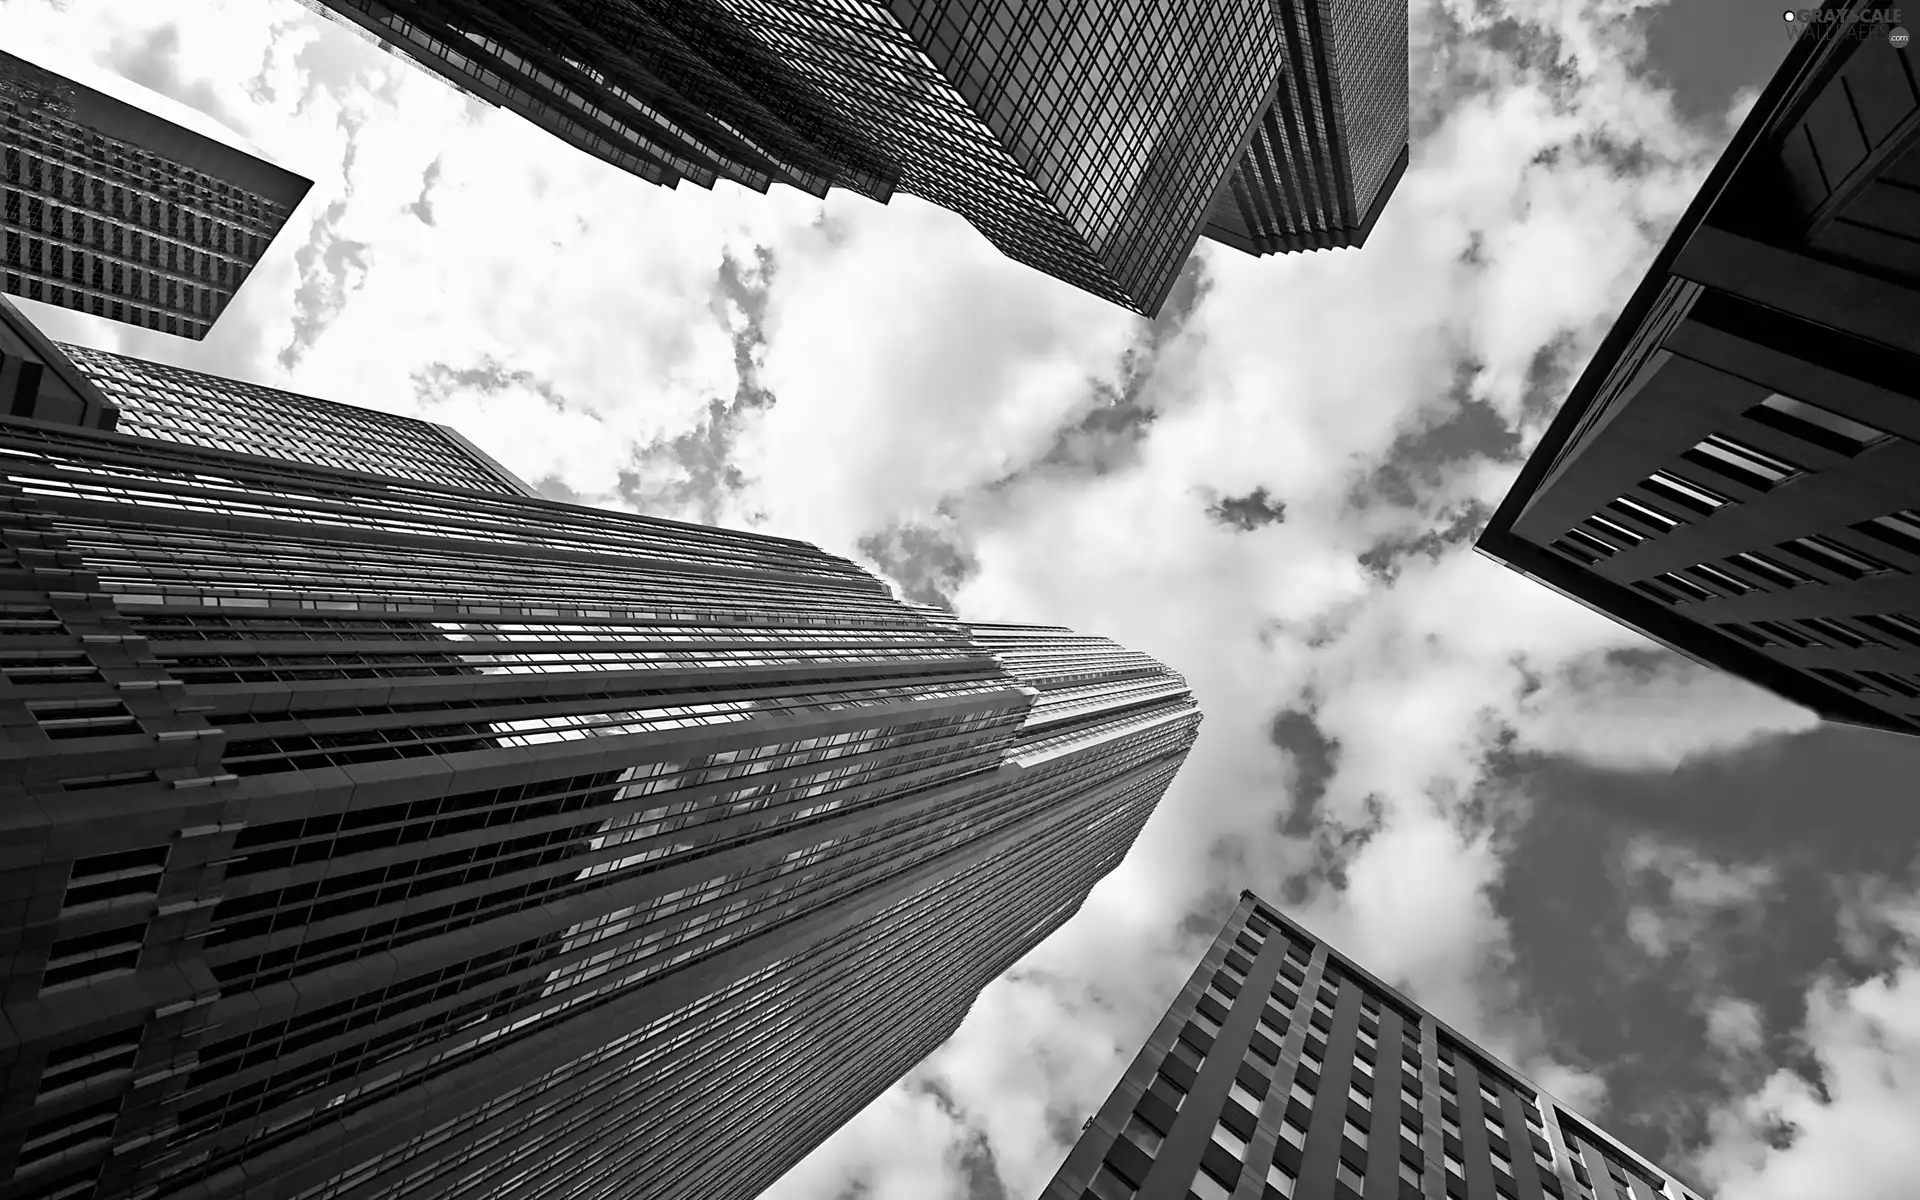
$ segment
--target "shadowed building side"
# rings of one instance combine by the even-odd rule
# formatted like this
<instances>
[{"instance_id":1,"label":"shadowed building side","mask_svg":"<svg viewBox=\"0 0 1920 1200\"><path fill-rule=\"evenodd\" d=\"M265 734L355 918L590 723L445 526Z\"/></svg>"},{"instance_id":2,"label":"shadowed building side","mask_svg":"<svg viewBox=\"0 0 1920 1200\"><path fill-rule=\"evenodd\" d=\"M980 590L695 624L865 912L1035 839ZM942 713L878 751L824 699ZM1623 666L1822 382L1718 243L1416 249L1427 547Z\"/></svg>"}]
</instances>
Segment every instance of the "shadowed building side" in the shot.
<instances>
[{"instance_id":1,"label":"shadowed building side","mask_svg":"<svg viewBox=\"0 0 1920 1200\"><path fill-rule=\"evenodd\" d=\"M1836 721L1903 733L1920 733L1920 384L1920 101L1911 46L1893 46L1875 8L1838 1L1822 10L1833 17L1798 39L1573 390L1479 541L1482 552L1700 662L1726 670Z\"/></svg>"}]
</instances>

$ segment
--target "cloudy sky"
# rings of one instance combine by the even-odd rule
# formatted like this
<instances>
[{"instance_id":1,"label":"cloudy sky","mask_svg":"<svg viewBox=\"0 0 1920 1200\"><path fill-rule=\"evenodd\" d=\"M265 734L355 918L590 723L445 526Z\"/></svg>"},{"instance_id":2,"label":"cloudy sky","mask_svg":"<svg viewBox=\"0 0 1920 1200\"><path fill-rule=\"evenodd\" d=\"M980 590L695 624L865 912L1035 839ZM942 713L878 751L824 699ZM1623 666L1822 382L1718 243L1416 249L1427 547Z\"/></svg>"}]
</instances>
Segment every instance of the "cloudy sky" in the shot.
<instances>
[{"instance_id":1,"label":"cloudy sky","mask_svg":"<svg viewBox=\"0 0 1920 1200\"><path fill-rule=\"evenodd\" d=\"M0 0L0 45L88 62L218 120L317 184L216 333L199 346L27 304L57 337L453 424L551 496L800 536L874 565L910 595L950 603L964 616L1055 622L1112 636L1184 671L1208 716L1198 748L1130 857L1059 934L984 993L956 1038L776 1186L768 1200L1025 1200L1037 1194L1178 988L1238 890L1252 887L1677 1173L1729 1200L1913 1197L1920 1160L1920 808L1910 797L1920 746L1816 723L1785 703L1695 668L1471 553L1472 536L1787 43L1778 13L1743 0L1687 0L1672 9L1625 0L1423 0L1412 14L1413 163L1365 251L1258 259L1203 246L1161 318L1147 323L1002 259L961 220L917 201L652 188L476 103L286 0Z\"/></svg>"}]
</instances>

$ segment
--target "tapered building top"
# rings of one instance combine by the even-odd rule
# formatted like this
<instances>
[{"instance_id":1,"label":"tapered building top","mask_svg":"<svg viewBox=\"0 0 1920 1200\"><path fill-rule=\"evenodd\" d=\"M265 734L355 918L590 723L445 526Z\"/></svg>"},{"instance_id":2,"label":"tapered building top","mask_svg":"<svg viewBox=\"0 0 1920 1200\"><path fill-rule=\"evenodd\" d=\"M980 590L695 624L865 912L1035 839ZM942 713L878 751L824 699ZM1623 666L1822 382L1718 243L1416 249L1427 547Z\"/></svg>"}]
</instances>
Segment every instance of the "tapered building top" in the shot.
<instances>
[{"instance_id":1,"label":"tapered building top","mask_svg":"<svg viewBox=\"0 0 1920 1200\"><path fill-rule=\"evenodd\" d=\"M242 151L0 50L0 155L4 155L4 212L0 214L0 282L10 294L185 337L203 338L308 190L311 182Z\"/></svg>"},{"instance_id":2,"label":"tapered building top","mask_svg":"<svg viewBox=\"0 0 1920 1200\"><path fill-rule=\"evenodd\" d=\"M7 1200L207 1200L267 1193L302 1200L639 1194L651 1200L750 1200L953 1033L981 988L1067 920L1138 836L1192 746L1200 716L1185 682L1146 656L1056 627L969 624L896 598L870 572L800 541L586 508L521 494L414 423L90 351L64 356L42 337L39 364L65 387L111 391L120 427L0 414L0 884L11 915L0 926L0 1185ZM383 472L357 441L408 436Z\"/></svg>"},{"instance_id":3,"label":"tapered building top","mask_svg":"<svg viewBox=\"0 0 1920 1200\"><path fill-rule=\"evenodd\" d=\"M1597 1127L1252 893L1244 892L1225 925L1156 1028L1038 1200L1630 1200L1699 1200L1689 1187Z\"/></svg>"},{"instance_id":4,"label":"tapered building top","mask_svg":"<svg viewBox=\"0 0 1920 1200\"><path fill-rule=\"evenodd\" d=\"M1920 234L1920 65L1887 8L1836 0L1809 21L1578 382L1478 542L1482 552L1700 662L1731 672L1839 722L1920 734Z\"/></svg>"},{"instance_id":5,"label":"tapered building top","mask_svg":"<svg viewBox=\"0 0 1920 1200\"><path fill-rule=\"evenodd\" d=\"M1099 9L1065 1L957 3L952 0L618 0L311 0L484 100L513 110L595 155L659 184L729 179L760 191L777 181L820 195L837 185L884 202L898 189L960 213L1008 256L1138 312L1157 312L1202 231L1251 253L1359 244L1399 175L1406 146L1406 6L1367 0L1320 0L1303 8L1259 0L1165 0Z\"/></svg>"}]
</instances>

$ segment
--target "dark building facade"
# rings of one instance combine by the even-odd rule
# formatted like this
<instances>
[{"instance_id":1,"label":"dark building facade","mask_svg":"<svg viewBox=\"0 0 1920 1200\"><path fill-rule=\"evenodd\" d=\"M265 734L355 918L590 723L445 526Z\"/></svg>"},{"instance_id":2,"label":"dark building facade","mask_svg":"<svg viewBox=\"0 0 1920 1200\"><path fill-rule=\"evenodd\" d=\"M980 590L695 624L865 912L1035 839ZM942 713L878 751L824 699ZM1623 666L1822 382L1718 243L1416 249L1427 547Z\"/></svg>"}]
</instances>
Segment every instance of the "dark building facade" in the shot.
<instances>
[{"instance_id":1,"label":"dark building facade","mask_svg":"<svg viewBox=\"0 0 1920 1200\"><path fill-rule=\"evenodd\" d=\"M1699 1200L1687 1187L1595 1127L1250 893L1244 893L1214 944L1043 1193L1041 1200L1611 1200Z\"/></svg>"},{"instance_id":2,"label":"dark building facade","mask_svg":"<svg viewBox=\"0 0 1920 1200\"><path fill-rule=\"evenodd\" d=\"M1360 244L1404 166L1407 141L1406 6L1364 0L1322 0L1290 6L1269 0L1160 0L1096 10L1073 2L890 0L323 0L326 8L482 100L513 111L606 161L662 185L728 179L759 191L778 181L819 196L836 185L883 202L900 190L961 214L1008 256L1135 311L1157 313L1202 231L1249 253Z\"/></svg>"},{"instance_id":3,"label":"dark building facade","mask_svg":"<svg viewBox=\"0 0 1920 1200\"><path fill-rule=\"evenodd\" d=\"M197 395L224 421L273 409L272 393L85 352L62 370L129 405L116 431L33 417L0 417L0 963L0 1200L644 1196L651 1200L748 1200L950 1035L981 988L1063 922L1126 852L1185 757L1200 719L1185 683L1146 656L1058 628L969 625L897 599L859 567L799 542L589 509L521 495L476 458L470 487L440 481L438 449L376 474L354 444L330 467L300 457L325 441L406 428L374 413L349 423L297 396L278 426L301 431L288 448L258 432L188 440L199 419L163 407Z\"/></svg>"},{"instance_id":4,"label":"dark building facade","mask_svg":"<svg viewBox=\"0 0 1920 1200\"><path fill-rule=\"evenodd\" d=\"M1838 2L1793 47L1567 400L1478 543L1482 552L1698 661L1729 671L1837 721L1906 733L1920 732L1920 150L1920 101L1912 47L1891 45L1881 9Z\"/></svg>"},{"instance_id":5,"label":"dark building facade","mask_svg":"<svg viewBox=\"0 0 1920 1200\"><path fill-rule=\"evenodd\" d=\"M449 426L332 402L75 345L59 344L57 348L77 372L93 383L116 416L115 431L133 436L317 466L347 469L367 474L511 495L534 496L533 489Z\"/></svg>"},{"instance_id":6,"label":"dark building facade","mask_svg":"<svg viewBox=\"0 0 1920 1200\"><path fill-rule=\"evenodd\" d=\"M0 51L0 155L4 160L4 210L0 212L0 279L7 293L180 336L202 339L310 187L311 182L257 158Z\"/></svg>"}]
</instances>

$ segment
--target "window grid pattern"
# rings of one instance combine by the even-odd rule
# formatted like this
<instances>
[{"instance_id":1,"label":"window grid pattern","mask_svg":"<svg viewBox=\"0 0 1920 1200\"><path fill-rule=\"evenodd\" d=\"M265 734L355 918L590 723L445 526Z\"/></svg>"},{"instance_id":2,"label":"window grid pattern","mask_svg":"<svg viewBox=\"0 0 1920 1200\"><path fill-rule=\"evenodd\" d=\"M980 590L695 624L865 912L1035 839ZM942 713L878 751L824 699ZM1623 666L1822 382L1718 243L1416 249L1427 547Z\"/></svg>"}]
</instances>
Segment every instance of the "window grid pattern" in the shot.
<instances>
[{"instance_id":1,"label":"window grid pattern","mask_svg":"<svg viewBox=\"0 0 1920 1200\"><path fill-rule=\"evenodd\" d=\"M195 339L203 338L291 213L291 206L78 122L74 104L43 105L17 90L0 90L0 163L5 206L0 212L6 291L46 303ZM50 74L6 55L0 69L10 76ZM52 76L58 89L73 93L77 86Z\"/></svg>"},{"instance_id":2,"label":"window grid pattern","mask_svg":"<svg viewBox=\"0 0 1920 1200\"><path fill-rule=\"evenodd\" d=\"M1571 1200L1578 1195L1579 1146L1586 1145L1595 1170L1640 1180L1656 1196L1690 1196L1666 1174L1588 1125L1251 894L1244 893L1199 968L1045 1191L1041 1200L1108 1200L1112 1197L1325 1197L1343 1200L1372 1196Z\"/></svg>"},{"instance_id":3,"label":"window grid pattern","mask_svg":"<svg viewBox=\"0 0 1920 1200\"><path fill-rule=\"evenodd\" d=\"M140 1112L123 1155L73 1162L169 1194L280 1174L309 1187L344 1118L404 1143L778 958L797 966L868 906L959 881L926 911L963 949L947 955L904 944L932 1021L958 1021L978 989L1059 924L1129 847L1191 747L1199 717L1185 684L1147 657L1054 627L978 625L899 600L854 565L800 543L412 481L361 477L186 444L12 426L0 431L9 476L33 488L34 520L63 537L67 565L100 578L163 569L165 584L109 614L110 636L167 694L167 745L195 751L233 819L205 826L206 798L139 771L159 734L122 762L85 767L131 789L213 854L187 918L126 925L153 904L153 874L172 863L143 842L81 856L62 895L88 919L55 944L46 986L139 998L141 990L99 980L193 961L211 970L220 994L194 1010L211 1028L170 1069L184 1091ZM791 1028L768 1064L809 1063L713 1110L714 1126L757 1131L730 1161L664 1115L695 1113L726 1091L707 1076L581 1127L581 1144L548 1165L555 1195L603 1189L634 1156L675 1164L658 1194L707 1200L771 1180L832 1130L818 1115L887 1085L931 1043L846 1051L847 1029L815 1023ZM244 608L222 602L323 547L350 549L355 606L320 608L313 590ZM54 609L22 604L2 616L18 632L61 634ZM108 1046L94 1076L124 1085ZM620 1153L598 1159L614 1126L627 1133ZM995 921L956 921L979 898Z\"/></svg>"},{"instance_id":4,"label":"window grid pattern","mask_svg":"<svg viewBox=\"0 0 1920 1200\"><path fill-rule=\"evenodd\" d=\"M1663 546L1676 532L1718 521L1780 488L1820 472L1801 463L1855 458L1880 447L1906 444L1884 430L1820 404L1775 392L1743 412L1741 430L1709 435L1629 492L1564 532L1550 548L1833 688L1883 707L1898 718L1920 716L1920 642L1901 636L1905 614L1864 611L1871 597L1847 604L1844 589L1874 580L1911 580L1920 569L1920 514L1905 509L1882 513L1845 527L1778 540L1713 559L1655 571L1639 564L1673 560Z\"/></svg>"},{"instance_id":5,"label":"window grid pattern","mask_svg":"<svg viewBox=\"0 0 1920 1200\"><path fill-rule=\"evenodd\" d=\"M434 424L409 418L346 405L65 343L61 350L113 402L118 414L116 433L466 489L516 496L523 493Z\"/></svg>"}]
</instances>

